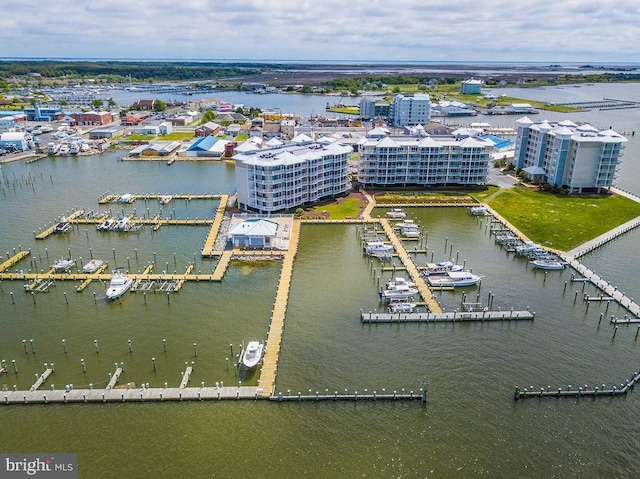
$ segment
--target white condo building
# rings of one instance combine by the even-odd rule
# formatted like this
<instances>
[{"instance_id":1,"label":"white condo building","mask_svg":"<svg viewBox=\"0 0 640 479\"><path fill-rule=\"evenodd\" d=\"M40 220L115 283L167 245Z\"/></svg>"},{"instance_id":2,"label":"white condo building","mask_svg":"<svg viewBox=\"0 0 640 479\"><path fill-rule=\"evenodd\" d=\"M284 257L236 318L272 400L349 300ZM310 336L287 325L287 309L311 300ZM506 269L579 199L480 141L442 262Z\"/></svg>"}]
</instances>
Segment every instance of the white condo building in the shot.
<instances>
[{"instance_id":1,"label":"white condo building","mask_svg":"<svg viewBox=\"0 0 640 479\"><path fill-rule=\"evenodd\" d=\"M304 143L294 143L266 149L238 153L233 158L236 164L235 171L238 204L240 208L265 214L292 209L327 198L346 193L350 188L348 160L353 151L351 147L336 143L323 144L309 141Z\"/></svg>"},{"instance_id":2,"label":"white condo building","mask_svg":"<svg viewBox=\"0 0 640 479\"><path fill-rule=\"evenodd\" d=\"M566 119L561 122L539 121L535 122L526 117L517 121L517 136L513 162L515 167L523 170L528 179L548 183L552 185L565 188L572 193L579 193L585 190L607 189L615 184L619 165L627 139L611 129L601 131L586 123L578 124Z\"/></svg>"},{"instance_id":3,"label":"white condo building","mask_svg":"<svg viewBox=\"0 0 640 479\"><path fill-rule=\"evenodd\" d=\"M420 136L379 136L373 132L358 143L359 149L358 181L365 186L408 186L417 185L427 187L449 185L482 185L486 184L493 143L476 137L457 139L452 136L427 136L422 128Z\"/></svg>"},{"instance_id":4,"label":"white condo building","mask_svg":"<svg viewBox=\"0 0 640 479\"><path fill-rule=\"evenodd\" d=\"M407 126L424 125L430 123L430 112L431 104L429 94L416 94L412 96L397 95L390 104L388 120L391 125L401 127Z\"/></svg>"}]
</instances>

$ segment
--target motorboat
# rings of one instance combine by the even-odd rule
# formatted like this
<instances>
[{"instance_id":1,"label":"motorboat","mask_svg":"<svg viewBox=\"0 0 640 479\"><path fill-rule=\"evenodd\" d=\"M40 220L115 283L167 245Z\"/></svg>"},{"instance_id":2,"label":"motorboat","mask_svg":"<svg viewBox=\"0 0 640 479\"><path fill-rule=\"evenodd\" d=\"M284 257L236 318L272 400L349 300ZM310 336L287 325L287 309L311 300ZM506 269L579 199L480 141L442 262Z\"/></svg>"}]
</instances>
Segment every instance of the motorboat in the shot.
<instances>
[{"instance_id":1,"label":"motorboat","mask_svg":"<svg viewBox=\"0 0 640 479\"><path fill-rule=\"evenodd\" d=\"M394 224L394 227L396 227L400 229L407 228L419 228L419 225L412 220L408 219L404 219L403 221L398 222Z\"/></svg>"},{"instance_id":2,"label":"motorboat","mask_svg":"<svg viewBox=\"0 0 640 479\"><path fill-rule=\"evenodd\" d=\"M555 259L537 259L530 262L534 267L538 269L549 270L561 270L566 268L566 263L563 261Z\"/></svg>"},{"instance_id":3,"label":"motorboat","mask_svg":"<svg viewBox=\"0 0 640 479\"><path fill-rule=\"evenodd\" d=\"M49 142L47 145L47 152L50 154L55 154L59 152L60 146L58 143L53 142Z\"/></svg>"},{"instance_id":4,"label":"motorboat","mask_svg":"<svg viewBox=\"0 0 640 479\"><path fill-rule=\"evenodd\" d=\"M260 361L262 357L263 348L263 344L258 341L250 341L247 346L243 351L241 361L245 368L250 369L256 366Z\"/></svg>"},{"instance_id":5,"label":"motorboat","mask_svg":"<svg viewBox=\"0 0 640 479\"><path fill-rule=\"evenodd\" d=\"M97 230L100 231L107 231L111 230L116 227L117 221L115 218L111 217L106 219L97 226Z\"/></svg>"},{"instance_id":6,"label":"motorboat","mask_svg":"<svg viewBox=\"0 0 640 479\"><path fill-rule=\"evenodd\" d=\"M82 267L82 273L93 273L100 269L105 263L103 260L97 259L92 259Z\"/></svg>"},{"instance_id":7,"label":"motorboat","mask_svg":"<svg viewBox=\"0 0 640 479\"><path fill-rule=\"evenodd\" d=\"M120 297L130 289L133 283L133 279L127 276L119 270L114 270L108 287L106 291L106 296L108 300L115 300Z\"/></svg>"},{"instance_id":8,"label":"motorboat","mask_svg":"<svg viewBox=\"0 0 640 479\"><path fill-rule=\"evenodd\" d=\"M462 271L448 271L446 274L429 276L428 279L429 285L435 287L463 287L476 285L481 281L484 276L472 274L473 273Z\"/></svg>"},{"instance_id":9,"label":"motorboat","mask_svg":"<svg viewBox=\"0 0 640 479\"><path fill-rule=\"evenodd\" d=\"M366 253L373 256L383 254L390 254L393 249L393 245L385 243L381 241L369 241L365 243L364 249Z\"/></svg>"},{"instance_id":10,"label":"motorboat","mask_svg":"<svg viewBox=\"0 0 640 479\"><path fill-rule=\"evenodd\" d=\"M160 198L159 202L164 205L169 203L172 199L172 196L168 195L165 195Z\"/></svg>"},{"instance_id":11,"label":"motorboat","mask_svg":"<svg viewBox=\"0 0 640 479\"><path fill-rule=\"evenodd\" d=\"M133 202L134 198L135 197L131 194L129 194L127 193L120 196L119 201L121 203L129 203Z\"/></svg>"},{"instance_id":12,"label":"motorboat","mask_svg":"<svg viewBox=\"0 0 640 479\"><path fill-rule=\"evenodd\" d=\"M420 236L420 231L418 227L416 226L412 226L414 227L407 227L401 228L400 233L401 236L405 238L419 238Z\"/></svg>"},{"instance_id":13,"label":"motorboat","mask_svg":"<svg viewBox=\"0 0 640 479\"><path fill-rule=\"evenodd\" d=\"M391 302L388 308L390 313L409 313L413 312L417 305L416 303L410 302Z\"/></svg>"},{"instance_id":14,"label":"motorboat","mask_svg":"<svg viewBox=\"0 0 640 479\"><path fill-rule=\"evenodd\" d=\"M76 142L72 142L69 146L69 148L70 154L75 155L77 155L80 151L80 144Z\"/></svg>"},{"instance_id":15,"label":"motorboat","mask_svg":"<svg viewBox=\"0 0 640 479\"><path fill-rule=\"evenodd\" d=\"M485 206L477 205L479 206L474 206L470 208L470 213L471 215L480 216L484 216L488 214L488 210Z\"/></svg>"},{"instance_id":16,"label":"motorboat","mask_svg":"<svg viewBox=\"0 0 640 479\"><path fill-rule=\"evenodd\" d=\"M68 221L63 217L60 222L57 223L54 228L53 232L56 234L64 233L68 231L72 228L72 226L69 221Z\"/></svg>"},{"instance_id":17,"label":"motorboat","mask_svg":"<svg viewBox=\"0 0 640 479\"><path fill-rule=\"evenodd\" d=\"M456 264L452 260L448 261L433 263L427 263L426 268L421 273L426 276L445 275L449 272L459 272L464 269L463 265Z\"/></svg>"},{"instance_id":18,"label":"motorboat","mask_svg":"<svg viewBox=\"0 0 640 479\"><path fill-rule=\"evenodd\" d=\"M515 247L515 251L517 255L525 255L530 253L538 249L539 247L540 246L531 241L524 241L523 243Z\"/></svg>"},{"instance_id":19,"label":"motorboat","mask_svg":"<svg viewBox=\"0 0 640 479\"><path fill-rule=\"evenodd\" d=\"M117 223L115 224L114 231L121 232L127 231L131 226L129 217L124 216L118 219Z\"/></svg>"},{"instance_id":20,"label":"motorboat","mask_svg":"<svg viewBox=\"0 0 640 479\"><path fill-rule=\"evenodd\" d=\"M403 277L396 277L386 283L384 289L390 289L395 287L399 285L405 285L409 287L414 287L415 283L407 280Z\"/></svg>"},{"instance_id":21,"label":"motorboat","mask_svg":"<svg viewBox=\"0 0 640 479\"><path fill-rule=\"evenodd\" d=\"M88 152L90 149L90 145L87 143L82 143L80 147L80 151L83 152Z\"/></svg>"},{"instance_id":22,"label":"motorboat","mask_svg":"<svg viewBox=\"0 0 640 479\"><path fill-rule=\"evenodd\" d=\"M58 151L59 155L65 156L70 154L70 148L68 145L64 144L63 144L59 147Z\"/></svg>"},{"instance_id":23,"label":"motorboat","mask_svg":"<svg viewBox=\"0 0 640 479\"><path fill-rule=\"evenodd\" d=\"M387 212L386 214L388 217L398 219L404 218L408 215L400 208L395 208L392 210Z\"/></svg>"},{"instance_id":24,"label":"motorboat","mask_svg":"<svg viewBox=\"0 0 640 479\"><path fill-rule=\"evenodd\" d=\"M75 265L75 261L71 259L66 259L62 258L58 260L50 267L53 269L54 273L62 273L68 271L68 270Z\"/></svg>"},{"instance_id":25,"label":"motorboat","mask_svg":"<svg viewBox=\"0 0 640 479\"><path fill-rule=\"evenodd\" d=\"M394 284L380 291L380 295L384 300L389 301L405 301L411 298L418 293L418 289L416 287L405 284Z\"/></svg>"}]
</instances>

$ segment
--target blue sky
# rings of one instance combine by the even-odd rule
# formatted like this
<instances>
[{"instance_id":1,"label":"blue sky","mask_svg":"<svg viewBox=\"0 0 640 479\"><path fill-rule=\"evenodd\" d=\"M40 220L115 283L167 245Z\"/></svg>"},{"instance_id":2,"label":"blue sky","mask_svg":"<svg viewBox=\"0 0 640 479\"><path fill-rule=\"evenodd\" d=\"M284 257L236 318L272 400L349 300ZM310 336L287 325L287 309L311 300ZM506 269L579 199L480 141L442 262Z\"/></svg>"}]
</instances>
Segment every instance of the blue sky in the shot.
<instances>
[{"instance_id":1,"label":"blue sky","mask_svg":"<svg viewBox=\"0 0 640 479\"><path fill-rule=\"evenodd\" d=\"M155 58L191 59L233 59L437 61L640 62L640 2L636 0L493 0L486 1L442 0L250 0L241 2L228 0L84 0L1 0L0 57Z\"/></svg>"}]
</instances>

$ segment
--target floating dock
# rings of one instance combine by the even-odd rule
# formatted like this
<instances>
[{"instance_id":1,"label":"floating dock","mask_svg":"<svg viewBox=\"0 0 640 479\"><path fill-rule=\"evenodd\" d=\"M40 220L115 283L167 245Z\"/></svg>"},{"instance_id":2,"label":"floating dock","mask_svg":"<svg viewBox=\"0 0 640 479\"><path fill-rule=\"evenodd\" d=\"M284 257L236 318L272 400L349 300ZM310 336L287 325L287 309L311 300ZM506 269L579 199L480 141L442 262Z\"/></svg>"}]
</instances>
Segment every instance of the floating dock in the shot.
<instances>
[{"instance_id":1,"label":"floating dock","mask_svg":"<svg viewBox=\"0 0 640 479\"><path fill-rule=\"evenodd\" d=\"M361 312L361 322L366 323L420 323L443 322L469 322L502 321L535 320L535 313L527 311L510 311L487 311L434 313L430 312L402 313Z\"/></svg>"},{"instance_id":2,"label":"floating dock","mask_svg":"<svg viewBox=\"0 0 640 479\"><path fill-rule=\"evenodd\" d=\"M537 397L541 398L545 397L556 398L570 397L574 398L579 397L613 396L626 395L631 391L640 378L640 372L634 372L634 375L619 386L613 386L607 389L603 383L601 387L596 386L590 389L588 385L579 387L573 390L571 384L566 389L558 388L554 391L549 387L534 391L533 387L520 389L518 386L514 393L514 400Z\"/></svg>"}]
</instances>

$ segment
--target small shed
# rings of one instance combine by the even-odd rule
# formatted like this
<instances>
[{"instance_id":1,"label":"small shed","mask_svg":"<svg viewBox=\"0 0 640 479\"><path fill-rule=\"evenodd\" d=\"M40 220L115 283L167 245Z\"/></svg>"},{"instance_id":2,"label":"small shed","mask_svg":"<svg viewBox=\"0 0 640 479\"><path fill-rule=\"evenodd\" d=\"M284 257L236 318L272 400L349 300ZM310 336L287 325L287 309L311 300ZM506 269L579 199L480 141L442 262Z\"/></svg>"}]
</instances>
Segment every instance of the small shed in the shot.
<instances>
[{"instance_id":1,"label":"small shed","mask_svg":"<svg viewBox=\"0 0 640 479\"><path fill-rule=\"evenodd\" d=\"M278 223L265 219L254 218L246 220L231 227L228 233L228 237L231 241L234 247L257 248L261 249L272 247L272 243L276 235L278 227Z\"/></svg>"}]
</instances>

